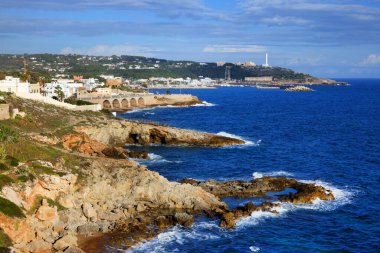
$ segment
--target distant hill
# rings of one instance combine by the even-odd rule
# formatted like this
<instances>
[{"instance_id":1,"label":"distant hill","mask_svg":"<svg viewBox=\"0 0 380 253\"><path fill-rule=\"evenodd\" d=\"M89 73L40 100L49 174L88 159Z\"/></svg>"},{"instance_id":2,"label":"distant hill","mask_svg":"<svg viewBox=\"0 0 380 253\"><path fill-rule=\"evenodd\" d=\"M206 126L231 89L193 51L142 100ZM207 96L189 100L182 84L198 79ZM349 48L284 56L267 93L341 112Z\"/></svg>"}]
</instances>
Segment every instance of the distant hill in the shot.
<instances>
[{"instance_id":1,"label":"distant hill","mask_svg":"<svg viewBox=\"0 0 380 253\"><path fill-rule=\"evenodd\" d=\"M303 81L314 78L307 74L299 73L289 69L278 67L274 67L266 68L261 66L251 67L240 66L228 63L224 66L219 66L215 63L204 63L189 61L175 61L162 59L141 57L137 56L98 56L76 55L40 54L30 54L20 55L0 54L0 71L7 72L19 72L24 70L23 60L25 56L28 71L51 77L57 74L82 75L85 77L92 77L104 74L110 74L135 79L154 77L185 77L196 78L200 76L208 77L216 79L225 77L225 66L231 66L231 78L241 80L245 77L272 76L277 80L290 79Z\"/></svg>"}]
</instances>

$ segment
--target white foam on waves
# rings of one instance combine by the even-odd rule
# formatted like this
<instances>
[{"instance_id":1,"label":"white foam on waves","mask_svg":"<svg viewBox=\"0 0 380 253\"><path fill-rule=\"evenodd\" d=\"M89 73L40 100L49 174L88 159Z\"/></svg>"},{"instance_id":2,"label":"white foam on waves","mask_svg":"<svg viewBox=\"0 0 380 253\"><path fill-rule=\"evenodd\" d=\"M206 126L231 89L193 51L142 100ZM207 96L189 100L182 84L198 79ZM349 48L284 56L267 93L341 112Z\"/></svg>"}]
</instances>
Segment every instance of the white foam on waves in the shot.
<instances>
[{"instance_id":1,"label":"white foam on waves","mask_svg":"<svg viewBox=\"0 0 380 253\"><path fill-rule=\"evenodd\" d=\"M152 153L148 153L149 158L147 159L139 159L140 162L145 163L143 162L150 163L182 163L182 161L170 161L166 159L159 155Z\"/></svg>"},{"instance_id":2,"label":"white foam on waves","mask_svg":"<svg viewBox=\"0 0 380 253\"><path fill-rule=\"evenodd\" d=\"M261 178L265 177L269 177L282 176L290 177L294 176L293 174L285 171L279 170L281 171L265 172L254 172L252 175L253 179Z\"/></svg>"},{"instance_id":3,"label":"white foam on waves","mask_svg":"<svg viewBox=\"0 0 380 253\"><path fill-rule=\"evenodd\" d=\"M133 109L129 111L125 112L128 114L136 113L141 112L153 110L156 108L153 107L149 107L147 108Z\"/></svg>"},{"instance_id":4,"label":"white foam on waves","mask_svg":"<svg viewBox=\"0 0 380 253\"><path fill-rule=\"evenodd\" d=\"M253 141L244 139L243 137L236 135L232 134L222 131L223 132L218 132L216 135L232 138L241 140L245 142L244 146L259 146L261 142L261 140Z\"/></svg>"},{"instance_id":5,"label":"white foam on waves","mask_svg":"<svg viewBox=\"0 0 380 253\"><path fill-rule=\"evenodd\" d=\"M259 252L260 250L260 248L256 246L250 246L249 248L251 252Z\"/></svg>"},{"instance_id":6,"label":"white foam on waves","mask_svg":"<svg viewBox=\"0 0 380 253\"><path fill-rule=\"evenodd\" d=\"M216 106L216 104L207 102L208 101L204 101L201 103L199 103L191 106L196 107L197 107L208 106L206 107Z\"/></svg>"},{"instance_id":7,"label":"white foam on waves","mask_svg":"<svg viewBox=\"0 0 380 253\"><path fill-rule=\"evenodd\" d=\"M309 183L315 184L323 187L327 190L331 191L335 198L335 200L331 201L325 201L317 199L311 204L297 204L277 202L281 205L272 209L280 214L276 214L268 212L253 212L249 217L243 218L237 221L237 227L240 228L247 226L257 225L259 223L269 218L279 218L287 214L287 213L302 209L310 210L323 211L331 211L336 209L344 205L351 203L354 193L348 189L344 189L338 188L328 183L318 180L314 181L308 180L299 180L300 182Z\"/></svg>"},{"instance_id":8,"label":"white foam on waves","mask_svg":"<svg viewBox=\"0 0 380 253\"><path fill-rule=\"evenodd\" d=\"M176 248L177 244L179 246L190 240L194 240L200 243L203 241L215 240L220 239L219 233L216 232L221 230L216 223L204 222L196 222L190 229L177 226L169 229L165 232L159 234L154 238L131 248L128 252L153 252L158 253L172 251L170 252L176 251L180 252L180 249Z\"/></svg>"}]
</instances>

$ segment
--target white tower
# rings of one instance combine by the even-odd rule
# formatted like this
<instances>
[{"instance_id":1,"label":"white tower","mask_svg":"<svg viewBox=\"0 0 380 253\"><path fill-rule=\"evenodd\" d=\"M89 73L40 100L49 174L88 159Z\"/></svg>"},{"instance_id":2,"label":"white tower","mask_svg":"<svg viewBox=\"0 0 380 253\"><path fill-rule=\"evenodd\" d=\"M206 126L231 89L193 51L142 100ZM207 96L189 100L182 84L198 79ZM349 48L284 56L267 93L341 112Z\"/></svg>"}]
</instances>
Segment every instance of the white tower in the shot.
<instances>
[{"instance_id":1,"label":"white tower","mask_svg":"<svg viewBox=\"0 0 380 253\"><path fill-rule=\"evenodd\" d=\"M269 67L268 60L268 53L266 53L266 63L261 66L265 67Z\"/></svg>"}]
</instances>

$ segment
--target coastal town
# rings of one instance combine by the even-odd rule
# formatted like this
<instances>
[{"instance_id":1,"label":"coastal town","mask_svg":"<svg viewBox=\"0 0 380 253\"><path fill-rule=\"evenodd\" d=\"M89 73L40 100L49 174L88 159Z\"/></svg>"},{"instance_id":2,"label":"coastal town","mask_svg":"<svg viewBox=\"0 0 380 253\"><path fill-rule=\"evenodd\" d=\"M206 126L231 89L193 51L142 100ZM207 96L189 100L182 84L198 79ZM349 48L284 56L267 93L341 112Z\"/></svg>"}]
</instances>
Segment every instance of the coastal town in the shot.
<instances>
[{"instance_id":1,"label":"coastal town","mask_svg":"<svg viewBox=\"0 0 380 253\"><path fill-rule=\"evenodd\" d=\"M252 61L231 63L223 62L210 63L196 62L181 62L150 58L126 56L117 56L103 57L72 55L32 55L28 56L14 55L1 55L0 59L4 60L8 65L0 60L0 66L3 70L0 74L0 91L13 93L21 97L61 106L68 109L97 111L103 109L115 111L130 110L137 107L148 107L167 104L189 103L191 96L187 95L170 95L172 89L179 89L181 94L183 89L214 89L220 87L252 86L261 89L282 89L286 91L312 91L309 85L317 84L328 85L337 85L344 84L333 80L316 78L303 74L298 74L289 70L270 66L268 62L268 54L265 54L265 63L258 65ZM247 73L239 79L233 73L244 69ZM210 72L210 76L196 75L206 70ZM157 96L159 89L166 90L166 95ZM197 71L189 72L188 68L196 66ZM162 77L150 76L154 74L162 74ZM179 71L171 73L173 69ZM93 69L90 73L87 69ZM214 73L212 69L219 71ZM156 89L155 93L150 92ZM164 103L162 99L167 99Z\"/></svg>"}]
</instances>

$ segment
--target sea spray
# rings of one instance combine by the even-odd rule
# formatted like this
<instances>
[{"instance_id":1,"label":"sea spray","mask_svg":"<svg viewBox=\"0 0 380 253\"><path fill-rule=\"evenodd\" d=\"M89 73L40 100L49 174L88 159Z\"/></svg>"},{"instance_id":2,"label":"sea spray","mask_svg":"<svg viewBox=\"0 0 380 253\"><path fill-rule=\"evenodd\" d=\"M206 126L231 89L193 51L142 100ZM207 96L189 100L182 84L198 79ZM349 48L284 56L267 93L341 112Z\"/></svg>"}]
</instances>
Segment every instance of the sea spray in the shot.
<instances>
[{"instance_id":1,"label":"sea spray","mask_svg":"<svg viewBox=\"0 0 380 253\"><path fill-rule=\"evenodd\" d=\"M272 172L254 172L252 175L253 179L261 178L266 177L275 177L280 176L287 177L291 177L295 176L291 173L284 171L274 171Z\"/></svg>"},{"instance_id":2,"label":"sea spray","mask_svg":"<svg viewBox=\"0 0 380 253\"><path fill-rule=\"evenodd\" d=\"M232 147L245 146L259 146L261 144L261 140L254 141L250 140L246 140L246 139L240 136L232 134L222 131L220 133L219 131L216 135L232 138L244 141L246 143L242 145L228 146L226 147L228 148Z\"/></svg>"}]
</instances>

